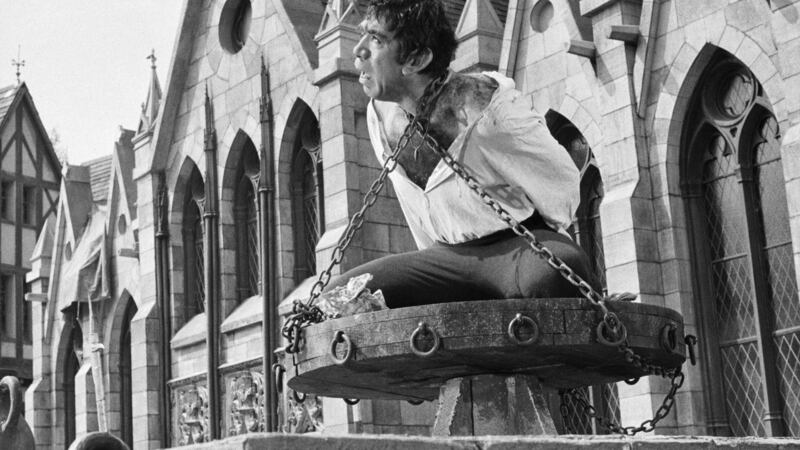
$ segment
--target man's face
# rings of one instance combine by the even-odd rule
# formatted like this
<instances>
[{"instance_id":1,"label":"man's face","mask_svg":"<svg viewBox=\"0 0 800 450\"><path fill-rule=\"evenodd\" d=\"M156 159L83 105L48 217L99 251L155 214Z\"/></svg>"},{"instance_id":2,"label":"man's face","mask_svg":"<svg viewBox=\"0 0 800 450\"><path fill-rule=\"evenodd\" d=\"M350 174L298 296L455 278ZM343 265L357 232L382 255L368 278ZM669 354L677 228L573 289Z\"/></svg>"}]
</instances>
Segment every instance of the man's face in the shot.
<instances>
[{"instance_id":1,"label":"man's face","mask_svg":"<svg viewBox=\"0 0 800 450\"><path fill-rule=\"evenodd\" d=\"M402 71L403 65L398 62L399 43L394 39L394 33L387 30L384 23L374 18L369 18L361 23L362 36L353 51L355 58L355 66L360 72L359 81L366 95L373 99L384 101L398 102L405 91L405 81Z\"/></svg>"}]
</instances>

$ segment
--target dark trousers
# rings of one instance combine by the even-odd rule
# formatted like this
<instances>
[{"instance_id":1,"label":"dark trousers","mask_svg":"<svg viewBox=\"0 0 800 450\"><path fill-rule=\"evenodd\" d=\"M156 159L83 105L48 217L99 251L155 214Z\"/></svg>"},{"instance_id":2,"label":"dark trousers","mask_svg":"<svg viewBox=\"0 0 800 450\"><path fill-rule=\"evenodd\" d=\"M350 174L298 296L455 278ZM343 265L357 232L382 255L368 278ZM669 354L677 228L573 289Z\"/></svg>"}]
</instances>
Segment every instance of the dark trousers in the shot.
<instances>
[{"instance_id":1,"label":"dark trousers","mask_svg":"<svg viewBox=\"0 0 800 450\"><path fill-rule=\"evenodd\" d=\"M455 245L437 244L427 249L382 257L352 269L332 280L327 289L346 284L351 277L369 273L373 276L367 286L373 292L380 288L389 308L458 301L521 298L570 297L580 296L580 292L532 250L525 239L516 235L510 230L504 230L482 238ZM588 258L583 250L569 238L542 226L532 230L537 239L571 267L575 272L594 286Z\"/></svg>"}]
</instances>

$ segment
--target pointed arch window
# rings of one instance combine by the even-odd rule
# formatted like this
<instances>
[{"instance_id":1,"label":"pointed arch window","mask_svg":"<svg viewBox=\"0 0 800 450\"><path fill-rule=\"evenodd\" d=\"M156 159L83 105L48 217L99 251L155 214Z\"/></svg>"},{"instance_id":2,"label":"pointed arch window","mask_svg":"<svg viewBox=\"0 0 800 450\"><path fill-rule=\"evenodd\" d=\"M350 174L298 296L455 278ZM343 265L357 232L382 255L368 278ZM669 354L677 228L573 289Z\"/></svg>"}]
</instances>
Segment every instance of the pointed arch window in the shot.
<instances>
[{"instance_id":1,"label":"pointed arch window","mask_svg":"<svg viewBox=\"0 0 800 450\"><path fill-rule=\"evenodd\" d=\"M235 219L237 246L237 280L238 300L241 301L259 293L259 246L258 216L256 206L257 198L253 180L246 175L242 175L236 190L234 211Z\"/></svg>"},{"instance_id":2,"label":"pointed arch window","mask_svg":"<svg viewBox=\"0 0 800 450\"><path fill-rule=\"evenodd\" d=\"M205 310L204 259L202 204L203 182L195 168L187 185L187 193L184 205L182 229L184 257L184 291L185 295L184 310L184 323L188 322L191 318Z\"/></svg>"},{"instance_id":3,"label":"pointed arch window","mask_svg":"<svg viewBox=\"0 0 800 450\"><path fill-rule=\"evenodd\" d=\"M562 115L552 110L546 114L547 125L552 135L567 151L580 172L580 203L577 210L576 219L569 231L575 240L588 255L592 264L594 286L605 292L606 286L605 266L600 215L600 207L603 197L603 184L598 167L590 146L578 128ZM587 387L582 393L588 397L595 408L606 417L614 417L618 423L620 417L618 391L615 383ZM565 425L569 432L580 434L601 433L605 431L597 427L595 423L584 416L577 405L567 405L571 414L566 416Z\"/></svg>"},{"instance_id":4,"label":"pointed arch window","mask_svg":"<svg viewBox=\"0 0 800 450\"><path fill-rule=\"evenodd\" d=\"M697 293L701 338L706 339L705 378L711 396L708 411L711 434L800 436L800 380L796 375L800 349L800 312L780 148L779 127L759 81L743 64L727 53L719 51L712 59L700 80L690 104L681 157L683 195L686 201L693 255L692 266Z\"/></svg>"},{"instance_id":5,"label":"pointed arch window","mask_svg":"<svg viewBox=\"0 0 800 450\"><path fill-rule=\"evenodd\" d=\"M294 154L292 165L291 195L292 199L293 219L295 234L295 262L294 279L298 283L316 272L316 245L322 233L323 216L322 167L319 139L319 130L315 120L307 119L301 128L299 142Z\"/></svg>"}]
</instances>

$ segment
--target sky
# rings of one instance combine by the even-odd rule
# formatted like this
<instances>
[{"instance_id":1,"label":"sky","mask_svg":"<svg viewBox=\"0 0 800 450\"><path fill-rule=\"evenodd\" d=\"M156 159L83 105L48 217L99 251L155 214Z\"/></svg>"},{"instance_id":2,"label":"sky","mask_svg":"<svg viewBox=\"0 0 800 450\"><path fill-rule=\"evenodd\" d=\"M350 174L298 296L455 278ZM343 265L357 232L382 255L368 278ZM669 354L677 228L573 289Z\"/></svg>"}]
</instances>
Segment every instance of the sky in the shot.
<instances>
[{"instance_id":1,"label":"sky","mask_svg":"<svg viewBox=\"0 0 800 450\"><path fill-rule=\"evenodd\" d=\"M164 90L181 13L183 0L0 0L0 87L17 83L12 59L25 61L20 78L27 84L45 128L49 132L55 130L61 140L57 147L66 152L69 163L74 164L110 154L121 127L133 129L137 126L142 104L146 99L151 73L150 62L147 58L153 48L157 59L157 74Z\"/></svg>"}]
</instances>

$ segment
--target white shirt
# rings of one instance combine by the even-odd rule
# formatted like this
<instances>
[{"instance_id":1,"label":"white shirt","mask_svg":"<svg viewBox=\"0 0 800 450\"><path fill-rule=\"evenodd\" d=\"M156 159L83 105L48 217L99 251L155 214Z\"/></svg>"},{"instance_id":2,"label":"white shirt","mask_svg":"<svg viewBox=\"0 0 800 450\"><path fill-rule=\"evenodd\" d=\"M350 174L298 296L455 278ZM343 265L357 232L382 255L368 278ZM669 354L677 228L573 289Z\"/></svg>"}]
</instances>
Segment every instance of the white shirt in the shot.
<instances>
[{"instance_id":1,"label":"white shirt","mask_svg":"<svg viewBox=\"0 0 800 450\"><path fill-rule=\"evenodd\" d=\"M549 226L563 233L572 223L579 201L579 173L568 153L550 134L542 116L531 109L530 103L514 86L514 81L493 71L488 74L500 83L490 102L479 117L468 124L455 138L448 150L455 160L463 164L485 190L517 220L522 221L537 211ZM506 228L505 222L470 189L464 180L453 172L444 161L439 161L423 189L410 180L400 164L389 175L412 234L420 250L429 247L436 241L453 244L472 240ZM377 158L383 164L385 155L391 154L384 127L372 101L367 109L369 135Z\"/></svg>"}]
</instances>

